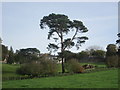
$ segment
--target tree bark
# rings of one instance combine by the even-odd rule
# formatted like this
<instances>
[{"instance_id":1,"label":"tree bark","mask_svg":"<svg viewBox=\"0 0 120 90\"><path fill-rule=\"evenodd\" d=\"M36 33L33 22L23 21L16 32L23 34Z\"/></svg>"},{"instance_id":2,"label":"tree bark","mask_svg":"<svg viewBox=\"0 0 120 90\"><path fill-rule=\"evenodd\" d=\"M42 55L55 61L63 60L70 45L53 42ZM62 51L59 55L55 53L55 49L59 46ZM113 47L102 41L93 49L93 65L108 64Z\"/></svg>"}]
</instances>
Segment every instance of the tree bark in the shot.
<instances>
[{"instance_id":1,"label":"tree bark","mask_svg":"<svg viewBox=\"0 0 120 90\"><path fill-rule=\"evenodd\" d=\"M64 62L64 57L62 57L62 73L65 73Z\"/></svg>"},{"instance_id":2,"label":"tree bark","mask_svg":"<svg viewBox=\"0 0 120 90\"><path fill-rule=\"evenodd\" d=\"M66 72L65 71L64 64L64 59L63 55L64 49L63 40L63 36L61 31L61 50L62 58L61 56L62 60L62 73Z\"/></svg>"}]
</instances>

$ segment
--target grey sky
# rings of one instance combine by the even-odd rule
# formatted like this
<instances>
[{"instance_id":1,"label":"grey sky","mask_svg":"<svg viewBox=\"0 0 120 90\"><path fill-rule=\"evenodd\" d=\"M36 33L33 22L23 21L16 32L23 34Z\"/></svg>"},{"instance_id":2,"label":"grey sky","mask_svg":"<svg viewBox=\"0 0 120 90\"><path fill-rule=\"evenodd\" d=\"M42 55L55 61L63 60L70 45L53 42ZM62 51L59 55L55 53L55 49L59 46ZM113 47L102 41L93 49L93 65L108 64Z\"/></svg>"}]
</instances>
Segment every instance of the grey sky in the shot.
<instances>
[{"instance_id":1,"label":"grey sky","mask_svg":"<svg viewBox=\"0 0 120 90\"><path fill-rule=\"evenodd\" d=\"M77 52L82 51L80 50L85 50L88 46L95 45L102 46L100 47L106 48L107 45L112 43L114 44L117 38L118 28L118 3L116 2L100 2L97 3L93 2L84 2L86 3L80 2L73 3L67 2L55 3L51 2L47 3L46 1L45 3L39 2L35 2L37 3L32 2L22 3L23 2L15 3L9 3L5 2L7 3L2 3L2 34L3 44L8 45L6 46L11 46L15 49L13 50L29 47L33 47L37 48L43 53L44 53L48 52L46 48L48 43L51 41L47 39L48 30L40 30L39 25L40 19L44 16L48 15L51 13L55 13L64 14L68 16L71 20L78 19L76 20L81 20L86 25L89 30L89 32L85 34L85 35L89 37L89 40L84 44L82 46ZM76 52L76 49L74 48L73 47L72 51Z\"/></svg>"}]
</instances>

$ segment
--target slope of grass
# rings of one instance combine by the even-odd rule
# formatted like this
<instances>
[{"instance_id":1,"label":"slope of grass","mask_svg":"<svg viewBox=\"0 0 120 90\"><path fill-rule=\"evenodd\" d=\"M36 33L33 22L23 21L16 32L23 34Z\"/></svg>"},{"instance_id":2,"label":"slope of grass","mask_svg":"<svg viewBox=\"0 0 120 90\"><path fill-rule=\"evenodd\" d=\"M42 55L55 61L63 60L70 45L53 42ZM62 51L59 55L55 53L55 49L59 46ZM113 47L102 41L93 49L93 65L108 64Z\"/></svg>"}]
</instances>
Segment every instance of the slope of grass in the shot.
<instances>
[{"instance_id":1,"label":"slope of grass","mask_svg":"<svg viewBox=\"0 0 120 90\"><path fill-rule=\"evenodd\" d=\"M17 68L21 67L19 66L21 65L15 64L10 65L12 64L2 64L2 73L15 73Z\"/></svg>"},{"instance_id":2,"label":"slope of grass","mask_svg":"<svg viewBox=\"0 0 120 90\"><path fill-rule=\"evenodd\" d=\"M8 64L2 64L2 75L3 81L6 80L10 80L8 79L12 77L16 78L14 77L18 78L16 77L20 78L18 77L24 77L24 75L20 75L16 73L17 68L18 68L21 66L17 64L14 65L13 63L12 65ZM90 64L95 65L99 67L105 67L105 64L103 63L80 63L80 65ZM58 63L58 72L62 72L62 69L60 68L62 68L60 63L59 65ZM66 71L67 73L67 70Z\"/></svg>"},{"instance_id":3,"label":"slope of grass","mask_svg":"<svg viewBox=\"0 0 120 90\"><path fill-rule=\"evenodd\" d=\"M30 79L22 80L4 81L2 85L3 85L3 88L12 88L10 87L15 88L118 88L118 69L115 69L111 70L103 71L91 73L77 74L66 76L61 76L63 77L58 76L54 77L41 78L37 79L39 78Z\"/></svg>"},{"instance_id":4,"label":"slope of grass","mask_svg":"<svg viewBox=\"0 0 120 90\"><path fill-rule=\"evenodd\" d=\"M20 67L21 66L16 64L16 65L5 64L2 64L2 77L14 77L12 76L16 77L21 75L16 74L16 69Z\"/></svg>"}]
</instances>

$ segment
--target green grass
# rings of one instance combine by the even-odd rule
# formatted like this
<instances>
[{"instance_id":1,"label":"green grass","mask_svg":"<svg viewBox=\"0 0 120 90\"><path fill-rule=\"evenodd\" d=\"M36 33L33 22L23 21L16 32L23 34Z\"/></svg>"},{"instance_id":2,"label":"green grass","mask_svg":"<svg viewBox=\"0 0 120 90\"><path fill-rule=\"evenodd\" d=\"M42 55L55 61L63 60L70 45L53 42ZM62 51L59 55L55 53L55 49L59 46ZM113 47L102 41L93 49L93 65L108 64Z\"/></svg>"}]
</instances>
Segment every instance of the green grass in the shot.
<instances>
[{"instance_id":1,"label":"green grass","mask_svg":"<svg viewBox=\"0 0 120 90\"><path fill-rule=\"evenodd\" d=\"M22 75L16 74L16 69L20 67L20 65L16 64L14 65L13 63L12 65L8 64L2 64L2 77L15 77L24 76ZM103 63L80 63L80 65L90 64L95 65L97 65L99 67L105 67L105 64ZM62 68L61 70L62 67L61 64L58 64L58 72L62 72Z\"/></svg>"},{"instance_id":2,"label":"green grass","mask_svg":"<svg viewBox=\"0 0 120 90\"><path fill-rule=\"evenodd\" d=\"M12 65L6 64L2 64L2 77L11 77L15 76L13 77L22 76L17 74L16 73L16 69L20 67L20 65Z\"/></svg>"},{"instance_id":3,"label":"green grass","mask_svg":"<svg viewBox=\"0 0 120 90\"><path fill-rule=\"evenodd\" d=\"M9 65L11 64L2 64L2 72L5 73L15 73L17 71L15 70L21 66L16 64Z\"/></svg>"},{"instance_id":4,"label":"green grass","mask_svg":"<svg viewBox=\"0 0 120 90\"><path fill-rule=\"evenodd\" d=\"M11 80L3 81L2 86L3 84L3 88L12 88L10 87L15 88L117 88L118 86L118 77L117 73L118 75L117 69L111 69L113 70L108 70L104 71L94 72L81 74L77 74L66 76L58 76L54 77L40 78L29 79L21 80ZM12 76L16 77L23 76L21 75L16 74L16 69L20 67L20 65L15 65L3 64L2 66L3 74L2 72L2 77L14 77ZM105 64L103 63L90 63L88 64L97 65L99 67L105 67ZM61 64L58 64L59 69L58 72L61 72ZM81 65L87 64L89 63L81 63Z\"/></svg>"},{"instance_id":5,"label":"green grass","mask_svg":"<svg viewBox=\"0 0 120 90\"><path fill-rule=\"evenodd\" d=\"M2 84L4 89L5 88L12 88L10 87L15 88L118 88L118 70L116 69L111 70L103 71L91 73L77 74L66 76L60 76L62 77L58 76L54 77L40 78L29 79L23 80L18 80L4 81Z\"/></svg>"}]
</instances>

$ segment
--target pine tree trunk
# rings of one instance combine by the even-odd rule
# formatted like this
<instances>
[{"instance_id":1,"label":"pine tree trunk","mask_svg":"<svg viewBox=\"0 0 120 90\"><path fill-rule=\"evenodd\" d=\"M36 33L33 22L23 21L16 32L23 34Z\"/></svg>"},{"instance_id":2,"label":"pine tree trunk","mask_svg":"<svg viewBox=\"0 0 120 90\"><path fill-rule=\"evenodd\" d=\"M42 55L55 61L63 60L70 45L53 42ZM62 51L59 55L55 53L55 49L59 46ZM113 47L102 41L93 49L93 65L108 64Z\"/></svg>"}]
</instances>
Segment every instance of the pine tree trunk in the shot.
<instances>
[{"instance_id":1,"label":"pine tree trunk","mask_svg":"<svg viewBox=\"0 0 120 90\"><path fill-rule=\"evenodd\" d=\"M64 58L62 56L62 73L66 72L65 71L64 66Z\"/></svg>"},{"instance_id":2,"label":"pine tree trunk","mask_svg":"<svg viewBox=\"0 0 120 90\"><path fill-rule=\"evenodd\" d=\"M62 60L62 73L66 72L65 71L64 64L64 59L63 54L64 50L63 47L64 49L63 42L63 36L61 31L61 48Z\"/></svg>"}]
</instances>

